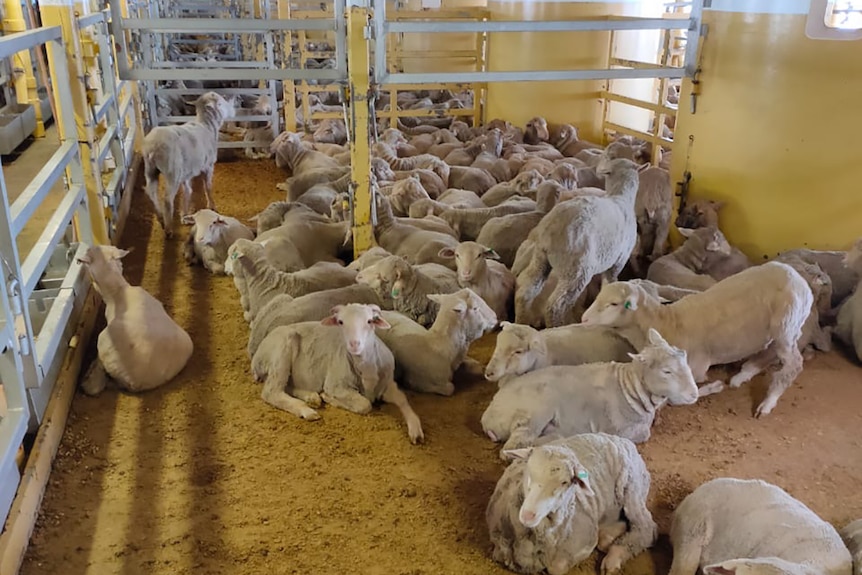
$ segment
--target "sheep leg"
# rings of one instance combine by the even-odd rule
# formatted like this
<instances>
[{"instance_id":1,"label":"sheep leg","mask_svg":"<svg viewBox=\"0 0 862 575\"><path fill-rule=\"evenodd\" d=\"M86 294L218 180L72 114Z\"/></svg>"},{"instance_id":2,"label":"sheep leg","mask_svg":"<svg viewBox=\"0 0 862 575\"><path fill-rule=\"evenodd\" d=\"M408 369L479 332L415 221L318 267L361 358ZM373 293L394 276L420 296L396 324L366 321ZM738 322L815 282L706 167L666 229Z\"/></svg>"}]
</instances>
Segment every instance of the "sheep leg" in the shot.
<instances>
[{"instance_id":1,"label":"sheep leg","mask_svg":"<svg viewBox=\"0 0 862 575\"><path fill-rule=\"evenodd\" d=\"M424 441L424 435L419 418L413 410L408 401L404 393L400 390L395 382L391 380L387 383L382 396L383 401L394 405L398 408L402 415L408 428L408 434L412 443L416 444Z\"/></svg>"},{"instance_id":2,"label":"sheep leg","mask_svg":"<svg viewBox=\"0 0 862 575\"><path fill-rule=\"evenodd\" d=\"M304 402L311 407L316 408L321 408L323 403L319 393L312 391L298 389L294 389L294 395L299 399Z\"/></svg>"},{"instance_id":3,"label":"sheep leg","mask_svg":"<svg viewBox=\"0 0 862 575\"><path fill-rule=\"evenodd\" d=\"M627 530L627 524L623 521L617 521L612 523L599 526L597 549L601 552L606 553L615 540L624 534Z\"/></svg>"},{"instance_id":4,"label":"sheep leg","mask_svg":"<svg viewBox=\"0 0 862 575\"><path fill-rule=\"evenodd\" d=\"M742 366L739 372L729 380L730 387L737 388L759 374L771 364L776 359L776 354L772 344L766 349L756 354L747 360Z\"/></svg>"},{"instance_id":5,"label":"sheep leg","mask_svg":"<svg viewBox=\"0 0 862 575\"><path fill-rule=\"evenodd\" d=\"M655 237L651 256L650 260L654 261L664 255L666 243L669 235L670 221L670 216L666 217L662 217L658 223L655 233Z\"/></svg>"},{"instance_id":6,"label":"sheep leg","mask_svg":"<svg viewBox=\"0 0 862 575\"><path fill-rule=\"evenodd\" d=\"M100 359L96 357L82 379L81 384L81 389L86 395L93 396L99 395L107 386L110 377L107 373Z\"/></svg>"},{"instance_id":7,"label":"sheep leg","mask_svg":"<svg viewBox=\"0 0 862 575\"><path fill-rule=\"evenodd\" d=\"M630 530L626 532L610 546L601 566L601 574L613 573L619 570L623 564L652 545L657 538L658 528L650 512L645 505L648 489L648 484L643 490L643 485L639 485L635 488L629 486L625 488L623 499L623 510L631 526Z\"/></svg>"},{"instance_id":8,"label":"sheep leg","mask_svg":"<svg viewBox=\"0 0 862 575\"><path fill-rule=\"evenodd\" d=\"M529 306L539 294L544 283L551 269L546 252L537 245L533 249L533 253L530 262L518 277L515 299L515 306L516 322L520 323L522 318L529 312Z\"/></svg>"},{"instance_id":9,"label":"sheep leg","mask_svg":"<svg viewBox=\"0 0 862 575\"><path fill-rule=\"evenodd\" d=\"M583 269L579 265L574 275L568 277L562 274L555 289L548 298L548 305L545 312L545 323L547 327L558 327L564 325L564 319L566 311L570 309L576 302L593 276L585 274Z\"/></svg>"},{"instance_id":10,"label":"sheep leg","mask_svg":"<svg viewBox=\"0 0 862 575\"><path fill-rule=\"evenodd\" d=\"M191 215L190 208L192 192L193 192L192 181L188 180L180 185L180 190L182 193L181 220L184 220Z\"/></svg>"},{"instance_id":11,"label":"sheep leg","mask_svg":"<svg viewBox=\"0 0 862 575\"><path fill-rule=\"evenodd\" d=\"M173 238L173 232L174 206L175 197L179 188L182 184L169 179L167 182L165 196L163 199L163 210L162 214L164 233L167 238Z\"/></svg>"},{"instance_id":12,"label":"sheep leg","mask_svg":"<svg viewBox=\"0 0 862 575\"><path fill-rule=\"evenodd\" d=\"M796 342L787 342L775 343L777 356L781 362L780 369L774 372L765 398L758 407L755 414L756 418L769 414L776 405L778 400L784 392L792 384L803 369L803 360Z\"/></svg>"},{"instance_id":13,"label":"sheep leg","mask_svg":"<svg viewBox=\"0 0 862 575\"><path fill-rule=\"evenodd\" d=\"M370 412L372 408L370 401L365 397L352 388L342 382L327 375L324 382L323 391L320 395L322 400L326 403L357 414L366 414Z\"/></svg>"},{"instance_id":14,"label":"sheep leg","mask_svg":"<svg viewBox=\"0 0 862 575\"><path fill-rule=\"evenodd\" d=\"M210 167L204 174L204 187L207 203L208 209L215 211L216 209L213 196L213 182L214 166L210 166Z\"/></svg>"},{"instance_id":15,"label":"sheep leg","mask_svg":"<svg viewBox=\"0 0 862 575\"><path fill-rule=\"evenodd\" d=\"M284 384L279 378L268 376L265 381L261 395L262 400L278 409L285 411L305 420L309 421L320 420L320 415L305 402L297 398L291 396L283 390Z\"/></svg>"},{"instance_id":16,"label":"sheep leg","mask_svg":"<svg viewBox=\"0 0 862 575\"><path fill-rule=\"evenodd\" d=\"M146 194L152 203L157 217L162 224L161 219L160 203L158 197L158 183L159 173L158 169L150 166L145 166L145 177L146 181L145 190Z\"/></svg>"},{"instance_id":17,"label":"sheep leg","mask_svg":"<svg viewBox=\"0 0 862 575\"><path fill-rule=\"evenodd\" d=\"M285 411L305 420L312 421L320 419L320 415L303 401L289 395L284 390L290 378L293 363L296 357L300 344L299 335L291 335L278 353L260 354L255 354L252 360L252 371L257 381L265 380L261 394L263 401L278 409Z\"/></svg>"},{"instance_id":18,"label":"sheep leg","mask_svg":"<svg viewBox=\"0 0 862 575\"><path fill-rule=\"evenodd\" d=\"M668 575L695 575L698 569L700 562L702 550L702 546L698 543L689 541L684 544L674 546L672 564Z\"/></svg>"}]
</instances>

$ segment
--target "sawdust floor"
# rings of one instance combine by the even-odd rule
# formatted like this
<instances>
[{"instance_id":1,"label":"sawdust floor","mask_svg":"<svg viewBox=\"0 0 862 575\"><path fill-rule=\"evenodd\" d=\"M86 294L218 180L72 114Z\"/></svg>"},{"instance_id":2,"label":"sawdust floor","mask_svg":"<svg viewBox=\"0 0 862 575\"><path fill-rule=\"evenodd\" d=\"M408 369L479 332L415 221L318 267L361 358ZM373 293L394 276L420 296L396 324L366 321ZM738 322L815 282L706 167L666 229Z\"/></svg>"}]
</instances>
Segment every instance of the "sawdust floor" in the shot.
<instances>
[{"instance_id":1,"label":"sawdust floor","mask_svg":"<svg viewBox=\"0 0 862 575\"><path fill-rule=\"evenodd\" d=\"M483 509L503 468L494 445L482 435L478 419L496 389L485 381L461 381L453 398L408 394L426 432L426 445L410 446L403 423L393 406L383 406L365 417L326 407L321 422L305 422L265 405L259 398L260 386L251 379L245 349L248 332L231 278L214 276L183 264L178 240L166 243L144 195L138 189L122 246L136 248L126 259L127 278L151 291L190 333L197 347L191 362L175 381L158 390L138 396L108 391L96 399L77 394L22 574L51 574L368 574L405 575L506 573L491 560ZM838 526L862 514L862 437L862 370L835 352L807 363L804 373L765 420L754 420L750 411L763 392L756 384L708 398L691 407L667 408L656 423L653 438L641 448L653 477L650 506L665 534L672 510L691 489L714 476L759 478L779 484ZM229 214L247 218L281 195L273 187L282 177L271 162L219 163L215 179L217 207ZM627 566L628 574L666 573L671 560L665 535L656 547ZM471 354L486 363L493 349L492 336L476 344ZM572 573L595 573L600 558L596 555Z\"/></svg>"}]
</instances>

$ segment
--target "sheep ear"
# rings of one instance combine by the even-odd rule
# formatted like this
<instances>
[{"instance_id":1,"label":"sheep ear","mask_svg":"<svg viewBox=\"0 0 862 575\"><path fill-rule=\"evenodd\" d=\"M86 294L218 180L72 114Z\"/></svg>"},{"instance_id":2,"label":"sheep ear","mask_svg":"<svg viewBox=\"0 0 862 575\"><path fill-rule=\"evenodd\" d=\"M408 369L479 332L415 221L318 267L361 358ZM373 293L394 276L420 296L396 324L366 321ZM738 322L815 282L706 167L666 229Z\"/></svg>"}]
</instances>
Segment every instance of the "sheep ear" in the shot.
<instances>
[{"instance_id":1,"label":"sheep ear","mask_svg":"<svg viewBox=\"0 0 862 575\"><path fill-rule=\"evenodd\" d=\"M486 248L486 249L482 254L484 258L496 260L500 260L500 256L499 255L494 249L490 248Z\"/></svg>"},{"instance_id":2,"label":"sheep ear","mask_svg":"<svg viewBox=\"0 0 862 575\"><path fill-rule=\"evenodd\" d=\"M634 295L632 295L627 298L626 299L624 303L624 308L628 310L636 310L637 308L637 303L636 299Z\"/></svg>"},{"instance_id":3,"label":"sheep ear","mask_svg":"<svg viewBox=\"0 0 862 575\"><path fill-rule=\"evenodd\" d=\"M455 257L455 250L452 248L443 248L438 252L438 256L443 258L450 259Z\"/></svg>"},{"instance_id":4,"label":"sheep ear","mask_svg":"<svg viewBox=\"0 0 862 575\"><path fill-rule=\"evenodd\" d=\"M504 450L502 453L507 456L514 460L520 459L521 460L526 460L533 451L533 447L524 448L509 450Z\"/></svg>"},{"instance_id":5,"label":"sheep ear","mask_svg":"<svg viewBox=\"0 0 862 575\"><path fill-rule=\"evenodd\" d=\"M694 232L694 230L689 228L685 228L679 227L678 230L681 235L687 238L691 237Z\"/></svg>"},{"instance_id":6,"label":"sheep ear","mask_svg":"<svg viewBox=\"0 0 862 575\"><path fill-rule=\"evenodd\" d=\"M116 259L121 259L125 257L135 249L131 246L128 250L122 249L117 249L116 254Z\"/></svg>"},{"instance_id":7,"label":"sheep ear","mask_svg":"<svg viewBox=\"0 0 862 575\"><path fill-rule=\"evenodd\" d=\"M335 315L330 315L319 322L323 325L329 326L333 326L337 325L337 316Z\"/></svg>"},{"instance_id":8,"label":"sheep ear","mask_svg":"<svg viewBox=\"0 0 862 575\"><path fill-rule=\"evenodd\" d=\"M439 304L443 302L442 301L443 294L427 294L426 297L430 300L434 302Z\"/></svg>"},{"instance_id":9,"label":"sheep ear","mask_svg":"<svg viewBox=\"0 0 862 575\"><path fill-rule=\"evenodd\" d=\"M505 321L500 322L500 325L502 329L505 329L510 326L515 325L508 321L503 320Z\"/></svg>"},{"instance_id":10,"label":"sheep ear","mask_svg":"<svg viewBox=\"0 0 862 575\"><path fill-rule=\"evenodd\" d=\"M375 314L372 320L372 324L377 328L382 329L390 329L391 325L381 316L379 314Z\"/></svg>"},{"instance_id":11,"label":"sheep ear","mask_svg":"<svg viewBox=\"0 0 862 575\"><path fill-rule=\"evenodd\" d=\"M648 342L654 345L658 345L666 343L658 331L653 328L649 328L648 333Z\"/></svg>"}]
</instances>

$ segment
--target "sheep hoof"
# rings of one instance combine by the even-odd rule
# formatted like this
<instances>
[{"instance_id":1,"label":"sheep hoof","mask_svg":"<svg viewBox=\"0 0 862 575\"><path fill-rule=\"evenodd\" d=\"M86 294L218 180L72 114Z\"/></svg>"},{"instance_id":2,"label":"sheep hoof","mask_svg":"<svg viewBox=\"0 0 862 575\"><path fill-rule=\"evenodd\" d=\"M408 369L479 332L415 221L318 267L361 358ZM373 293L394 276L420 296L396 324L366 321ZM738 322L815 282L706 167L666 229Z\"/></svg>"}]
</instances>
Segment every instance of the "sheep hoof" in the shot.
<instances>
[{"instance_id":1,"label":"sheep hoof","mask_svg":"<svg viewBox=\"0 0 862 575\"><path fill-rule=\"evenodd\" d=\"M769 414L775 406L776 402L774 400L766 399L759 405L755 413L755 418L758 419L764 416Z\"/></svg>"},{"instance_id":2,"label":"sheep hoof","mask_svg":"<svg viewBox=\"0 0 862 575\"><path fill-rule=\"evenodd\" d=\"M602 562L601 567L601 571L602 575L614 573L620 570L622 566L622 560L624 552L624 548L618 545L612 545Z\"/></svg>"},{"instance_id":3,"label":"sheep hoof","mask_svg":"<svg viewBox=\"0 0 862 575\"><path fill-rule=\"evenodd\" d=\"M311 408L305 408L300 411L300 416L303 420L310 421L316 421L321 419L321 418L317 411Z\"/></svg>"},{"instance_id":4,"label":"sheep hoof","mask_svg":"<svg viewBox=\"0 0 862 575\"><path fill-rule=\"evenodd\" d=\"M303 398L307 405L313 408L319 408L323 406L323 401L318 393L310 393L307 397Z\"/></svg>"}]
</instances>

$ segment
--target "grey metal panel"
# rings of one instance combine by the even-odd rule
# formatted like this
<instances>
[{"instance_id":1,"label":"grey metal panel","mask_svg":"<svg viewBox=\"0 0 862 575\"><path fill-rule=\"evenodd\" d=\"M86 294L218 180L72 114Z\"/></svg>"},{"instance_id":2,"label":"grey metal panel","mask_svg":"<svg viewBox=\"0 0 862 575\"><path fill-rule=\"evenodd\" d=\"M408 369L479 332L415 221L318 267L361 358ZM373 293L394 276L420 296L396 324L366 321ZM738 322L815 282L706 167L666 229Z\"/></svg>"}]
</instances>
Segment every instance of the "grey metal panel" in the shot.
<instances>
[{"instance_id":1,"label":"grey metal panel","mask_svg":"<svg viewBox=\"0 0 862 575\"><path fill-rule=\"evenodd\" d=\"M125 30L139 30L182 33L207 31L212 32L237 33L246 32L261 32L278 30L301 31L336 31L336 23L331 19L277 20L234 18L229 19L225 18L129 18L121 20L120 27Z\"/></svg>"},{"instance_id":2,"label":"grey metal panel","mask_svg":"<svg viewBox=\"0 0 862 575\"><path fill-rule=\"evenodd\" d=\"M566 31L599 31L622 30L667 30L688 28L689 22L683 19L640 18L628 20L582 20L560 21L486 21L482 22L444 21L439 20L431 22L387 22L383 27L383 33L417 33L468 32L543 32Z\"/></svg>"},{"instance_id":3,"label":"grey metal panel","mask_svg":"<svg viewBox=\"0 0 862 575\"><path fill-rule=\"evenodd\" d=\"M84 16L78 17L78 25L80 29L85 28L106 20L106 13L102 12L98 12Z\"/></svg>"},{"instance_id":4,"label":"grey metal panel","mask_svg":"<svg viewBox=\"0 0 862 575\"><path fill-rule=\"evenodd\" d=\"M236 116L226 122L267 122L271 120L271 116L267 115L250 115L246 116ZM195 116L159 116L160 123L184 123L195 119Z\"/></svg>"},{"instance_id":5,"label":"grey metal panel","mask_svg":"<svg viewBox=\"0 0 862 575\"><path fill-rule=\"evenodd\" d=\"M10 209L12 219L11 223L12 235L16 238L62 174L67 166L78 151L76 142L69 140L62 143L60 147L45 164L12 205Z\"/></svg>"},{"instance_id":6,"label":"grey metal panel","mask_svg":"<svg viewBox=\"0 0 862 575\"><path fill-rule=\"evenodd\" d=\"M117 136L117 132L118 128L117 124L111 124L98 143L98 165L101 166L110 151L110 144L112 139Z\"/></svg>"},{"instance_id":7,"label":"grey metal panel","mask_svg":"<svg viewBox=\"0 0 862 575\"><path fill-rule=\"evenodd\" d=\"M58 26L47 28L39 28L32 30L11 34L0 38L0 59L10 57L16 53L54 40L58 40L62 38L62 29Z\"/></svg>"},{"instance_id":8,"label":"grey metal panel","mask_svg":"<svg viewBox=\"0 0 862 575\"><path fill-rule=\"evenodd\" d=\"M460 83L483 82L561 81L615 79L672 78L681 78L685 76L685 70L681 68L654 68L650 69L607 69L548 71L475 72L451 73L402 73L386 74L377 81L381 84Z\"/></svg>"},{"instance_id":9,"label":"grey metal panel","mask_svg":"<svg viewBox=\"0 0 862 575\"><path fill-rule=\"evenodd\" d=\"M702 24L703 0L695 0L692 4L690 16L691 25L687 34L684 63L684 67L689 77L693 77L697 67L697 53L700 39Z\"/></svg>"},{"instance_id":10,"label":"grey metal panel","mask_svg":"<svg viewBox=\"0 0 862 575\"><path fill-rule=\"evenodd\" d=\"M227 81L234 80L319 80L342 81L347 80L345 71L331 70L261 69L198 69L194 70L166 69L127 69L121 72L121 78L125 80L223 80Z\"/></svg>"},{"instance_id":11,"label":"grey metal panel","mask_svg":"<svg viewBox=\"0 0 862 575\"><path fill-rule=\"evenodd\" d=\"M43 376L47 374L47 365L55 356L65 328L72 313L76 297L76 293L87 289L88 285L84 279L83 266L76 260L86 253L88 245L80 243L64 279L57 296L53 302L35 344L36 358L43 372Z\"/></svg>"}]
</instances>

